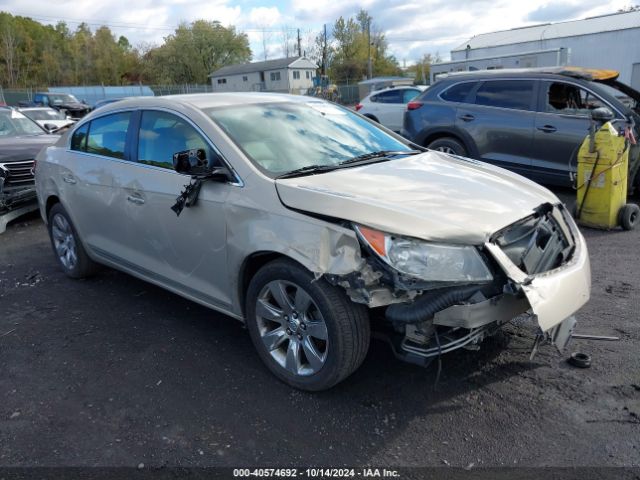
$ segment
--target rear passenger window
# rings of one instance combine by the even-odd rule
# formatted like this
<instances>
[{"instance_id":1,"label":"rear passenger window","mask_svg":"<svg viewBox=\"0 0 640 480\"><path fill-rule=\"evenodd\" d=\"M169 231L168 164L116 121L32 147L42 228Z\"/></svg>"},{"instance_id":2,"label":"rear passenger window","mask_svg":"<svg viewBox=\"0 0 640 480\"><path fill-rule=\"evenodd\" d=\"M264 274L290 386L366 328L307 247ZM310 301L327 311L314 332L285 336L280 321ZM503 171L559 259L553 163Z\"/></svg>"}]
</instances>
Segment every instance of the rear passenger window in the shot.
<instances>
[{"instance_id":1,"label":"rear passenger window","mask_svg":"<svg viewBox=\"0 0 640 480\"><path fill-rule=\"evenodd\" d=\"M506 80L502 81L487 81L483 83L477 91L475 103L480 105L522 110L531 110L533 95L534 85L533 81L521 80Z\"/></svg>"},{"instance_id":2,"label":"rear passenger window","mask_svg":"<svg viewBox=\"0 0 640 480\"><path fill-rule=\"evenodd\" d=\"M403 103L402 92L398 90L389 90L391 91L386 91L379 94L372 98L373 102L384 103L396 103L398 104Z\"/></svg>"},{"instance_id":3,"label":"rear passenger window","mask_svg":"<svg viewBox=\"0 0 640 480\"><path fill-rule=\"evenodd\" d=\"M161 167L173 170L173 154L179 152L192 149L204 149L210 164L214 162L217 156L202 136L198 133L194 127L176 115L157 111L143 111L140 127L138 149L138 162L146 164Z\"/></svg>"},{"instance_id":4,"label":"rear passenger window","mask_svg":"<svg viewBox=\"0 0 640 480\"><path fill-rule=\"evenodd\" d=\"M405 89L403 92L403 102L401 103L407 103L414 99L417 95L421 93L421 91L416 89Z\"/></svg>"},{"instance_id":5,"label":"rear passenger window","mask_svg":"<svg viewBox=\"0 0 640 480\"><path fill-rule=\"evenodd\" d=\"M79 128L73 133L71 141L71 149L78 151L86 151L86 144L88 128L88 122Z\"/></svg>"},{"instance_id":6,"label":"rear passenger window","mask_svg":"<svg viewBox=\"0 0 640 480\"><path fill-rule=\"evenodd\" d=\"M131 113L125 112L105 116L91 121L86 146L86 152L114 158L125 159L125 144Z\"/></svg>"},{"instance_id":7,"label":"rear passenger window","mask_svg":"<svg viewBox=\"0 0 640 480\"><path fill-rule=\"evenodd\" d=\"M447 101L460 103L465 101L469 94L477 84L477 82L466 82L464 83L456 84L446 90L440 95L442 99Z\"/></svg>"}]
</instances>

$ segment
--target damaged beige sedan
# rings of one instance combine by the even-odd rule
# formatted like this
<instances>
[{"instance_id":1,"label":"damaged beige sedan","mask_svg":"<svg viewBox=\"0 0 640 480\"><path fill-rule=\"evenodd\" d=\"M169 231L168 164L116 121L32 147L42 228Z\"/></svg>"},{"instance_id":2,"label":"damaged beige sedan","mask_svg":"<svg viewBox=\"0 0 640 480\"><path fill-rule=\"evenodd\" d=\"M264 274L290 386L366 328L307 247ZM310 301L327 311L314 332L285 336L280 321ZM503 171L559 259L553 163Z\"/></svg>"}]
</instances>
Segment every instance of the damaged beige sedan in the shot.
<instances>
[{"instance_id":1,"label":"damaged beige sedan","mask_svg":"<svg viewBox=\"0 0 640 480\"><path fill-rule=\"evenodd\" d=\"M514 317L527 315L544 336L563 348L575 323L574 313L589 300L590 270L585 241L565 208L550 191L522 177L479 162L421 148L349 110L315 99L298 96L236 93L129 99L104 107L79 121L57 144L41 152L37 160L36 179L40 209L49 231L54 252L64 272L75 278L92 274L98 263L114 267L245 322L261 360L278 378L299 389L320 390L332 387L355 371L366 356L372 330L388 339L397 357L422 365L454 349L474 347Z\"/></svg>"}]
</instances>

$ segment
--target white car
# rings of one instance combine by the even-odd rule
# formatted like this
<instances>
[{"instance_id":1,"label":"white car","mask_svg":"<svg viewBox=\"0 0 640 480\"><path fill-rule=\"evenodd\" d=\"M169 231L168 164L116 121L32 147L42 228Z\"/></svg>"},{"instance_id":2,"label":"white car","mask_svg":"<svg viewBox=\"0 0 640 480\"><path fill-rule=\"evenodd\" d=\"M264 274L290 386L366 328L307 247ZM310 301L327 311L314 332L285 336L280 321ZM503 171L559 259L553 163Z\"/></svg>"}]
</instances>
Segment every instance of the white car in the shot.
<instances>
[{"instance_id":1,"label":"white car","mask_svg":"<svg viewBox=\"0 0 640 480\"><path fill-rule=\"evenodd\" d=\"M55 130L69 125L75 123L75 120L71 119L64 113L49 107L27 107L18 109L20 112L47 130Z\"/></svg>"},{"instance_id":2,"label":"white car","mask_svg":"<svg viewBox=\"0 0 640 480\"><path fill-rule=\"evenodd\" d=\"M396 87L390 87L372 92L359 103L355 108L357 112L373 120L394 131L399 132L403 125L403 116L408 103L427 88L426 86L400 86Z\"/></svg>"}]
</instances>

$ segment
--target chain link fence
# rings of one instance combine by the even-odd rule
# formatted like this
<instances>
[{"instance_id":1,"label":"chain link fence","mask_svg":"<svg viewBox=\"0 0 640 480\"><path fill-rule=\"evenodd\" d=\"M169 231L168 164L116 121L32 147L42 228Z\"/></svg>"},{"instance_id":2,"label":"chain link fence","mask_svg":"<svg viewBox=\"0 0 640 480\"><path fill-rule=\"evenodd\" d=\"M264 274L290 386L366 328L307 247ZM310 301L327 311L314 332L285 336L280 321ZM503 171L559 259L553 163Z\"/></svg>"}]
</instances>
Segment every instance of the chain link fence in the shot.
<instances>
[{"instance_id":1,"label":"chain link fence","mask_svg":"<svg viewBox=\"0 0 640 480\"><path fill-rule=\"evenodd\" d=\"M121 98L130 96L153 95L158 96L200 93L209 93L214 91L211 84L182 84L180 85L145 85L119 86L103 86L37 87L5 89L0 86L0 104L4 103L10 106L19 106L21 102L32 102L35 94L39 92L47 92L68 93L72 94L82 101L86 101L90 105L94 105L98 100ZM354 84L337 86L337 95L333 95L330 100L349 106L355 105L359 100L358 86Z\"/></svg>"}]
</instances>

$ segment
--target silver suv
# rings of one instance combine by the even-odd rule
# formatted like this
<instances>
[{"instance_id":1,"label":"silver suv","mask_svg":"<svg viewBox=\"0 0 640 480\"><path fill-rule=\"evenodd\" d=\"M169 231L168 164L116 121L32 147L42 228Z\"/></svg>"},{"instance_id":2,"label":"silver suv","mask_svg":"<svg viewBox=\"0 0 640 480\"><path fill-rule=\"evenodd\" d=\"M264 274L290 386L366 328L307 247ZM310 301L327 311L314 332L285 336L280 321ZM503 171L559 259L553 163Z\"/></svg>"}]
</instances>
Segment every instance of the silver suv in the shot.
<instances>
[{"instance_id":1,"label":"silver suv","mask_svg":"<svg viewBox=\"0 0 640 480\"><path fill-rule=\"evenodd\" d=\"M65 274L77 278L94 273L98 264L111 266L245 322L260 358L275 375L292 386L308 390L328 389L351 374L366 357L372 328L386 337L399 357L423 365L453 349L476 344L516 316L526 314L561 348L570 336L574 314L590 297L590 268L584 240L562 204L550 191L506 170L442 153L423 150L354 112L320 100L297 96L241 93L129 99L106 106L84 118L57 143L37 156L36 180L40 209L49 231L54 252Z\"/></svg>"}]
</instances>

